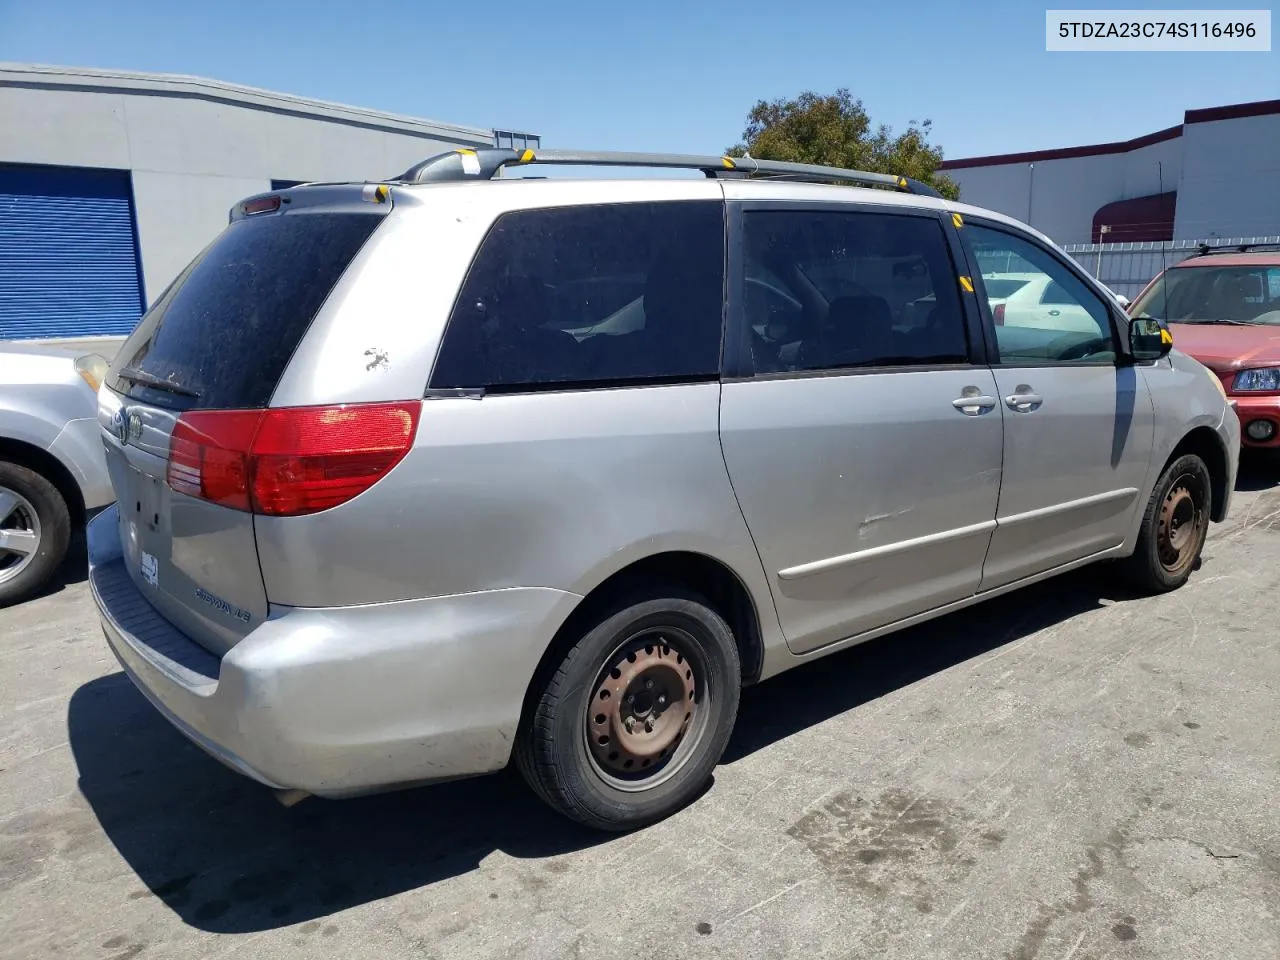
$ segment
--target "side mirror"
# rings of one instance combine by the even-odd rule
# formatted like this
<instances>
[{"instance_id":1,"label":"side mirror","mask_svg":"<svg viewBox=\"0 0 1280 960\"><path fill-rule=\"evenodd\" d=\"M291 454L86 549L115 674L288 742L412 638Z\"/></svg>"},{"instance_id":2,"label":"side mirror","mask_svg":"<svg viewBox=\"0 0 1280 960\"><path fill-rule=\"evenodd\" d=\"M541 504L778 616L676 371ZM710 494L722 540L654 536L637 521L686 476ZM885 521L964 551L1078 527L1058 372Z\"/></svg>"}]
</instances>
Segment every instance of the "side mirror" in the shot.
<instances>
[{"instance_id":1,"label":"side mirror","mask_svg":"<svg viewBox=\"0 0 1280 960\"><path fill-rule=\"evenodd\" d=\"M1129 324L1129 352L1134 362L1143 362L1159 360L1168 354L1173 346L1173 336L1163 321L1158 319L1145 317L1132 319Z\"/></svg>"}]
</instances>

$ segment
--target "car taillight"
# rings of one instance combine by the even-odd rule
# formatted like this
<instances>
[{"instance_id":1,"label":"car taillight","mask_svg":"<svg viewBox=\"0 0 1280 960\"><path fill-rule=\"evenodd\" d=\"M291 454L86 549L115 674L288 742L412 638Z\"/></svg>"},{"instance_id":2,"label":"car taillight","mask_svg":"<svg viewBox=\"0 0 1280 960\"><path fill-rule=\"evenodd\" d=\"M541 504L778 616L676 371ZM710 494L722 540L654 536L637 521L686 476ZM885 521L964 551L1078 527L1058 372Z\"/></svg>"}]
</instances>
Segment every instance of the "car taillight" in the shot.
<instances>
[{"instance_id":1,"label":"car taillight","mask_svg":"<svg viewBox=\"0 0 1280 960\"><path fill-rule=\"evenodd\" d=\"M421 408L421 401L239 411L194 411L181 415L171 435L167 483L175 491L237 509L272 516L298 516L326 510L355 498L388 473L411 449Z\"/></svg>"},{"instance_id":2,"label":"car taillight","mask_svg":"<svg viewBox=\"0 0 1280 960\"><path fill-rule=\"evenodd\" d=\"M317 512L344 503L371 487L406 455L413 441L422 402L266 410L252 448L252 493L255 512L276 516L289 516Z\"/></svg>"},{"instance_id":3,"label":"car taillight","mask_svg":"<svg viewBox=\"0 0 1280 960\"><path fill-rule=\"evenodd\" d=\"M182 414L171 433L167 477L168 485L175 491L240 510L250 510L248 454L263 411L195 411Z\"/></svg>"},{"instance_id":4,"label":"car taillight","mask_svg":"<svg viewBox=\"0 0 1280 960\"><path fill-rule=\"evenodd\" d=\"M1003 325L1005 316L1005 304L1002 303L995 306L993 312L993 318L995 325Z\"/></svg>"}]
</instances>

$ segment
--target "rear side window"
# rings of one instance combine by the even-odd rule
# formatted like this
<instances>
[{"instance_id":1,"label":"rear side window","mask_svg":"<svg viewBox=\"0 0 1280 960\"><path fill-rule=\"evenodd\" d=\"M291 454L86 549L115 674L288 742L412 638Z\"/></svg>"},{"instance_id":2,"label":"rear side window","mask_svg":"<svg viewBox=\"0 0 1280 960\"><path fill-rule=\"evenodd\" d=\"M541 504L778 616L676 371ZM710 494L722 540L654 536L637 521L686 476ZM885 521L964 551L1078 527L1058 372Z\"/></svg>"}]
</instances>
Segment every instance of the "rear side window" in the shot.
<instances>
[{"instance_id":1,"label":"rear side window","mask_svg":"<svg viewBox=\"0 0 1280 960\"><path fill-rule=\"evenodd\" d=\"M461 290L442 343L431 384L434 389L467 388L506 391L652 381L676 381L714 377L719 373L724 281L724 206L715 200L600 205L518 211L500 217L482 243Z\"/></svg>"},{"instance_id":2,"label":"rear side window","mask_svg":"<svg viewBox=\"0 0 1280 960\"><path fill-rule=\"evenodd\" d=\"M936 217L862 211L750 211L745 213L743 235L748 258L764 264L788 286L792 299L807 306L788 315L788 323L762 323L749 315L751 360L756 375L864 367L957 364L968 361L968 347L958 283L943 227ZM806 289L816 289L820 300L805 294Z\"/></svg>"},{"instance_id":3,"label":"rear side window","mask_svg":"<svg viewBox=\"0 0 1280 960\"><path fill-rule=\"evenodd\" d=\"M111 375L114 389L161 403L200 408L250 408L266 406L290 358L331 289L382 219L380 214L346 213L300 213L234 221L191 263L148 312L113 364Z\"/></svg>"}]
</instances>

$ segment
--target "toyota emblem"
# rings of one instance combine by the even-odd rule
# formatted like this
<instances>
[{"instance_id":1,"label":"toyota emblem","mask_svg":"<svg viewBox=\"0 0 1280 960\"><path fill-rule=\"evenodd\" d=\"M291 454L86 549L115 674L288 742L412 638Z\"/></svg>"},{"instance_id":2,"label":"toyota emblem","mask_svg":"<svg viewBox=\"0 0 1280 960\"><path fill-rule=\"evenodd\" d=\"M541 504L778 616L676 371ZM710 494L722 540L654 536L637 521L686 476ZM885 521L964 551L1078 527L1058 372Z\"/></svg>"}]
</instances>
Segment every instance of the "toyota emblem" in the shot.
<instances>
[{"instance_id":1,"label":"toyota emblem","mask_svg":"<svg viewBox=\"0 0 1280 960\"><path fill-rule=\"evenodd\" d=\"M123 444L127 444L128 440L128 419L125 410L122 408L117 410L112 414L109 425L110 433Z\"/></svg>"},{"instance_id":2,"label":"toyota emblem","mask_svg":"<svg viewBox=\"0 0 1280 960\"><path fill-rule=\"evenodd\" d=\"M122 408L112 415L110 423L110 430L123 446L137 441L142 433L142 419L139 413Z\"/></svg>"}]
</instances>

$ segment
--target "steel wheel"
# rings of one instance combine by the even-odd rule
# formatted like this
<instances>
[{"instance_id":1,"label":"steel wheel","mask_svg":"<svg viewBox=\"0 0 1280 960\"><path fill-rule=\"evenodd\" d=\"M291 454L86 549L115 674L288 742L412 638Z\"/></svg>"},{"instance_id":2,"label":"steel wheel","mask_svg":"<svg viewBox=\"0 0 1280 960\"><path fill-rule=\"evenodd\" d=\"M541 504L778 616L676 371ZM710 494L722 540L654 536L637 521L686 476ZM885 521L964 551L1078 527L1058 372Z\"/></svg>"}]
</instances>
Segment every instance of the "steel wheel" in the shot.
<instances>
[{"instance_id":1,"label":"steel wheel","mask_svg":"<svg viewBox=\"0 0 1280 960\"><path fill-rule=\"evenodd\" d=\"M1207 516L1205 491L1198 478L1190 474L1182 474L1175 480L1161 504L1158 516L1156 545L1160 564L1171 576L1179 576L1194 564L1207 522Z\"/></svg>"},{"instance_id":2,"label":"steel wheel","mask_svg":"<svg viewBox=\"0 0 1280 960\"><path fill-rule=\"evenodd\" d=\"M708 687L702 662L690 654L697 649L689 634L679 628L648 628L625 640L607 660L597 678L584 715L584 734L591 763L597 774L614 788L626 791L650 790L676 773L696 749L706 726Z\"/></svg>"},{"instance_id":3,"label":"steel wheel","mask_svg":"<svg viewBox=\"0 0 1280 960\"><path fill-rule=\"evenodd\" d=\"M22 574L38 556L42 538L41 523L36 509L28 499L10 488L0 486L0 584L8 583Z\"/></svg>"}]
</instances>

